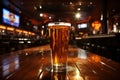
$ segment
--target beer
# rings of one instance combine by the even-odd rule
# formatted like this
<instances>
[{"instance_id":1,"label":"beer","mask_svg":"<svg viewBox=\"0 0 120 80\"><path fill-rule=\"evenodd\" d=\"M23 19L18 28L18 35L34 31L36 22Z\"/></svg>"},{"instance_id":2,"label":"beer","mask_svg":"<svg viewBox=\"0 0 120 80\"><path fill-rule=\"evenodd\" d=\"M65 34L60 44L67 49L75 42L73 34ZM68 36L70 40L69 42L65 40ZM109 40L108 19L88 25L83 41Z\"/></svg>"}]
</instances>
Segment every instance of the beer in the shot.
<instances>
[{"instance_id":1,"label":"beer","mask_svg":"<svg viewBox=\"0 0 120 80\"><path fill-rule=\"evenodd\" d=\"M69 39L69 26L59 25L56 25L48 27L50 28L50 32L51 40L50 46L52 51L51 59L53 71L57 72L61 72L66 70L67 60L68 49Z\"/></svg>"}]
</instances>

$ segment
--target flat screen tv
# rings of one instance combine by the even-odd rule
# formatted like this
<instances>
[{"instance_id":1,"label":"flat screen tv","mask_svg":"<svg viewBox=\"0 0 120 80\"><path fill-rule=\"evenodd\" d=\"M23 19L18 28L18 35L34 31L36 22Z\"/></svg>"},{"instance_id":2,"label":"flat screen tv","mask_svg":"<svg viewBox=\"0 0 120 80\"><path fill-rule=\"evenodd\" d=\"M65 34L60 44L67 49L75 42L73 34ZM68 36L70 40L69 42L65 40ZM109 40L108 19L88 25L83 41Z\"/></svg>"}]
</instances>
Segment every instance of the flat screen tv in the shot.
<instances>
[{"instance_id":1,"label":"flat screen tv","mask_svg":"<svg viewBox=\"0 0 120 80\"><path fill-rule=\"evenodd\" d=\"M16 14L15 14L12 12L4 8L3 8L2 12L3 10L2 21L5 25L6 24L17 27L19 27L20 21L20 16Z\"/></svg>"},{"instance_id":2,"label":"flat screen tv","mask_svg":"<svg viewBox=\"0 0 120 80\"><path fill-rule=\"evenodd\" d=\"M87 28L87 23L81 23L83 24L78 24L78 29L82 29Z\"/></svg>"}]
</instances>

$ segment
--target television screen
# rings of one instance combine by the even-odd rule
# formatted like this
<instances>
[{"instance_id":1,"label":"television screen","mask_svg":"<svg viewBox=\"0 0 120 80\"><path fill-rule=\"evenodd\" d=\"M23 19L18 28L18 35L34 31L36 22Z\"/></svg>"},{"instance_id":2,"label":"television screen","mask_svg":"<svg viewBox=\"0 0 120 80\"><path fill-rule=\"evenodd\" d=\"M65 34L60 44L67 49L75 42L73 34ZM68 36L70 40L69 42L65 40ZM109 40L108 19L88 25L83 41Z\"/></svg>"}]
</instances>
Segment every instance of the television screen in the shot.
<instances>
[{"instance_id":1,"label":"television screen","mask_svg":"<svg viewBox=\"0 0 120 80\"><path fill-rule=\"evenodd\" d=\"M78 24L78 28L80 29L87 28L87 24L85 23L81 24Z\"/></svg>"},{"instance_id":2,"label":"television screen","mask_svg":"<svg viewBox=\"0 0 120 80\"><path fill-rule=\"evenodd\" d=\"M8 10L3 8L3 14L2 19L3 21L2 22L9 25L17 27L19 27L20 20L20 16L13 13Z\"/></svg>"}]
</instances>

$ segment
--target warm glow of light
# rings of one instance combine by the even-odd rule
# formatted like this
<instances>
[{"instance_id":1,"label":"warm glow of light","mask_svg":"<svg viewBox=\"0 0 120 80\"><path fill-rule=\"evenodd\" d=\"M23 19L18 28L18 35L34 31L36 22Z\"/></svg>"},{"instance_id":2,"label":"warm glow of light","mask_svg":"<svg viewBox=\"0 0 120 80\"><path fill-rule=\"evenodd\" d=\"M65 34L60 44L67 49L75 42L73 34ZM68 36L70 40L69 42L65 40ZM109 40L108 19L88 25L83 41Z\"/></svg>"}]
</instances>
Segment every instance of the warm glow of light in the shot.
<instances>
[{"instance_id":1,"label":"warm glow of light","mask_svg":"<svg viewBox=\"0 0 120 80\"><path fill-rule=\"evenodd\" d=\"M77 8L78 11L80 11L80 8Z\"/></svg>"},{"instance_id":2,"label":"warm glow of light","mask_svg":"<svg viewBox=\"0 0 120 80\"><path fill-rule=\"evenodd\" d=\"M25 41L29 39L25 38L22 40L26 40Z\"/></svg>"},{"instance_id":3,"label":"warm glow of light","mask_svg":"<svg viewBox=\"0 0 120 80\"><path fill-rule=\"evenodd\" d=\"M84 80L80 73L80 71L76 68L75 72L76 76L75 74L75 80Z\"/></svg>"},{"instance_id":4,"label":"warm glow of light","mask_svg":"<svg viewBox=\"0 0 120 80\"><path fill-rule=\"evenodd\" d=\"M41 35L45 34L44 33L44 30L41 30Z\"/></svg>"},{"instance_id":5,"label":"warm glow of light","mask_svg":"<svg viewBox=\"0 0 120 80\"><path fill-rule=\"evenodd\" d=\"M97 31L99 31L100 27L101 27L101 23L98 21L94 21L92 24L93 29Z\"/></svg>"},{"instance_id":6,"label":"warm glow of light","mask_svg":"<svg viewBox=\"0 0 120 80\"><path fill-rule=\"evenodd\" d=\"M0 29L6 29L6 27L1 25L0 24Z\"/></svg>"},{"instance_id":7,"label":"warm glow of light","mask_svg":"<svg viewBox=\"0 0 120 80\"><path fill-rule=\"evenodd\" d=\"M22 31L23 30L16 29L16 33L17 32L21 33Z\"/></svg>"},{"instance_id":8,"label":"warm glow of light","mask_svg":"<svg viewBox=\"0 0 120 80\"><path fill-rule=\"evenodd\" d=\"M24 34L28 34L28 31L23 31Z\"/></svg>"},{"instance_id":9,"label":"warm glow of light","mask_svg":"<svg viewBox=\"0 0 120 80\"><path fill-rule=\"evenodd\" d=\"M80 18L81 17L80 13L76 13L75 16L76 18Z\"/></svg>"},{"instance_id":10,"label":"warm glow of light","mask_svg":"<svg viewBox=\"0 0 120 80\"><path fill-rule=\"evenodd\" d=\"M9 27L7 27L7 30L13 31L14 29L15 28Z\"/></svg>"},{"instance_id":11,"label":"warm glow of light","mask_svg":"<svg viewBox=\"0 0 120 80\"><path fill-rule=\"evenodd\" d=\"M43 13L40 13L40 17L43 17Z\"/></svg>"},{"instance_id":12,"label":"warm glow of light","mask_svg":"<svg viewBox=\"0 0 120 80\"><path fill-rule=\"evenodd\" d=\"M95 62L100 62L101 60L101 58L99 56L95 55L94 55L90 58Z\"/></svg>"},{"instance_id":13,"label":"warm glow of light","mask_svg":"<svg viewBox=\"0 0 120 80\"><path fill-rule=\"evenodd\" d=\"M41 27L44 28L44 26Z\"/></svg>"},{"instance_id":14,"label":"warm glow of light","mask_svg":"<svg viewBox=\"0 0 120 80\"><path fill-rule=\"evenodd\" d=\"M56 73L54 76L54 80L59 80L58 77L58 75Z\"/></svg>"},{"instance_id":15,"label":"warm glow of light","mask_svg":"<svg viewBox=\"0 0 120 80\"><path fill-rule=\"evenodd\" d=\"M28 54L29 53L26 53L26 57Z\"/></svg>"},{"instance_id":16,"label":"warm glow of light","mask_svg":"<svg viewBox=\"0 0 120 80\"><path fill-rule=\"evenodd\" d=\"M79 5L82 5L82 2L79 2Z\"/></svg>"},{"instance_id":17,"label":"warm glow of light","mask_svg":"<svg viewBox=\"0 0 120 80\"><path fill-rule=\"evenodd\" d=\"M55 55L55 66L58 66L58 59Z\"/></svg>"},{"instance_id":18,"label":"warm glow of light","mask_svg":"<svg viewBox=\"0 0 120 80\"><path fill-rule=\"evenodd\" d=\"M38 73L39 74L37 75L41 74L38 79L42 79L43 75L44 74L42 74L41 75L42 72L43 71L42 68L40 68Z\"/></svg>"},{"instance_id":19,"label":"warm glow of light","mask_svg":"<svg viewBox=\"0 0 120 80\"><path fill-rule=\"evenodd\" d=\"M35 33L29 32L27 33L30 35L35 35Z\"/></svg>"},{"instance_id":20,"label":"warm glow of light","mask_svg":"<svg viewBox=\"0 0 120 80\"><path fill-rule=\"evenodd\" d=\"M30 35L33 33L29 32L27 33Z\"/></svg>"},{"instance_id":21,"label":"warm glow of light","mask_svg":"<svg viewBox=\"0 0 120 80\"><path fill-rule=\"evenodd\" d=\"M35 35L35 33L32 33L32 35Z\"/></svg>"},{"instance_id":22,"label":"warm glow of light","mask_svg":"<svg viewBox=\"0 0 120 80\"><path fill-rule=\"evenodd\" d=\"M40 9L42 9L42 6L40 4Z\"/></svg>"},{"instance_id":23,"label":"warm glow of light","mask_svg":"<svg viewBox=\"0 0 120 80\"><path fill-rule=\"evenodd\" d=\"M90 2L91 5L94 3Z\"/></svg>"},{"instance_id":24,"label":"warm glow of light","mask_svg":"<svg viewBox=\"0 0 120 80\"><path fill-rule=\"evenodd\" d=\"M82 35L83 33L84 32L80 32L78 33Z\"/></svg>"},{"instance_id":25,"label":"warm glow of light","mask_svg":"<svg viewBox=\"0 0 120 80\"><path fill-rule=\"evenodd\" d=\"M115 25L113 25L113 32L117 32L118 30L117 31L117 26Z\"/></svg>"},{"instance_id":26,"label":"warm glow of light","mask_svg":"<svg viewBox=\"0 0 120 80\"><path fill-rule=\"evenodd\" d=\"M80 76L80 73L78 69L76 69L76 78L77 80Z\"/></svg>"},{"instance_id":27,"label":"warm glow of light","mask_svg":"<svg viewBox=\"0 0 120 80\"><path fill-rule=\"evenodd\" d=\"M74 3L70 2L71 5Z\"/></svg>"},{"instance_id":28,"label":"warm glow of light","mask_svg":"<svg viewBox=\"0 0 120 80\"><path fill-rule=\"evenodd\" d=\"M23 44L25 42L23 41L19 41L19 43Z\"/></svg>"},{"instance_id":29,"label":"warm glow of light","mask_svg":"<svg viewBox=\"0 0 120 80\"><path fill-rule=\"evenodd\" d=\"M49 18L50 19L52 19L51 15Z\"/></svg>"},{"instance_id":30,"label":"warm glow of light","mask_svg":"<svg viewBox=\"0 0 120 80\"><path fill-rule=\"evenodd\" d=\"M29 43L31 43L31 41L26 42Z\"/></svg>"}]
</instances>

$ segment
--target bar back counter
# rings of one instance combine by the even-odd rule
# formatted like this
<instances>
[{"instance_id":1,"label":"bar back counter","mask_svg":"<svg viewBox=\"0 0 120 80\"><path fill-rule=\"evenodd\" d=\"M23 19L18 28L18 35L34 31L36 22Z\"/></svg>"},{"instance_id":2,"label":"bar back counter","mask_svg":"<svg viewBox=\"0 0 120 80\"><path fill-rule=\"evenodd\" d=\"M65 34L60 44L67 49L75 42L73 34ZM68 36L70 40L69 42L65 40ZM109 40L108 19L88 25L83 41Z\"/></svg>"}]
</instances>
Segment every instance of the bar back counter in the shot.
<instances>
[{"instance_id":1,"label":"bar back counter","mask_svg":"<svg viewBox=\"0 0 120 80\"><path fill-rule=\"evenodd\" d=\"M103 56L116 61L120 62L120 34L116 34L114 35L104 35L94 36L90 36L87 38L76 40L76 43L78 47L82 48L95 53L99 55Z\"/></svg>"}]
</instances>

